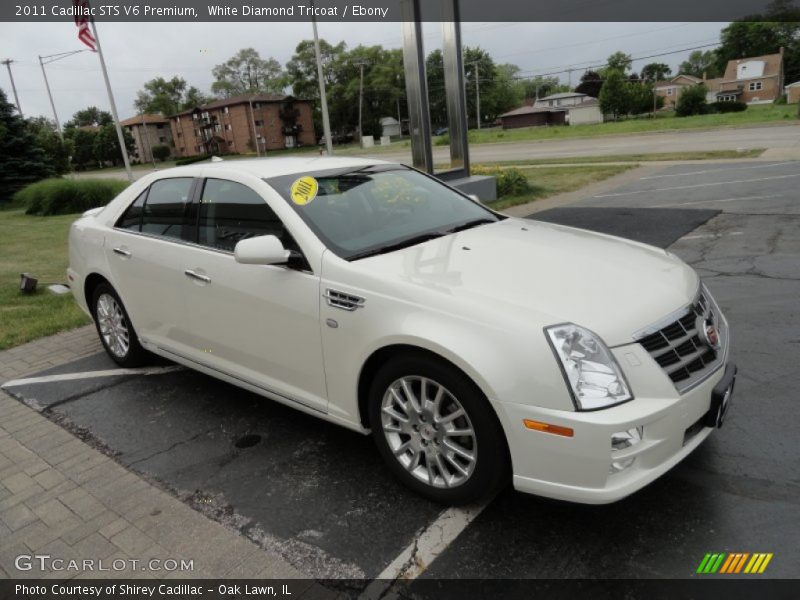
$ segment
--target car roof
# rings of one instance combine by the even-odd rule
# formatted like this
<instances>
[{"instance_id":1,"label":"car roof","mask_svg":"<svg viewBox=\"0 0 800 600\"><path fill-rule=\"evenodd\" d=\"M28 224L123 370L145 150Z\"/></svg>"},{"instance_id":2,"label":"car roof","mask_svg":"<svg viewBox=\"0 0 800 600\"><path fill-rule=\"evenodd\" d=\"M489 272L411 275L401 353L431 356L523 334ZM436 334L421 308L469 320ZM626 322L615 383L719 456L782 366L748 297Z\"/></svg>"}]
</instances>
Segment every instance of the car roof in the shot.
<instances>
[{"instance_id":1,"label":"car roof","mask_svg":"<svg viewBox=\"0 0 800 600\"><path fill-rule=\"evenodd\" d=\"M177 167L159 172L164 174L176 175L185 169L192 167L205 169L220 169L238 171L250 174L260 178L267 178L298 173L353 167L360 167L378 164L392 164L388 162L370 158L314 156L269 157L263 158L233 160L224 160L212 162L195 163L186 167Z\"/></svg>"}]
</instances>

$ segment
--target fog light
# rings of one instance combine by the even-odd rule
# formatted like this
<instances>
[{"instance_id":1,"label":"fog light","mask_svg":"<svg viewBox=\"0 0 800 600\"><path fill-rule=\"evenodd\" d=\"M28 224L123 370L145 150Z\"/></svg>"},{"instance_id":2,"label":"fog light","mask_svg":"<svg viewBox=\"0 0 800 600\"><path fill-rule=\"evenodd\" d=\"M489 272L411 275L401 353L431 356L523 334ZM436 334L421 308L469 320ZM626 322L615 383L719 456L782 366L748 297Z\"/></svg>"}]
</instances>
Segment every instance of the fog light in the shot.
<instances>
[{"instance_id":1,"label":"fog light","mask_svg":"<svg viewBox=\"0 0 800 600\"><path fill-rule=\"evenodd\" d=\"M624 450L633 446L641 442L643 433L643 427L637 427L628 430L612 434L611 439L612 452L617 451Z\"/></svg>"}]
</instances>

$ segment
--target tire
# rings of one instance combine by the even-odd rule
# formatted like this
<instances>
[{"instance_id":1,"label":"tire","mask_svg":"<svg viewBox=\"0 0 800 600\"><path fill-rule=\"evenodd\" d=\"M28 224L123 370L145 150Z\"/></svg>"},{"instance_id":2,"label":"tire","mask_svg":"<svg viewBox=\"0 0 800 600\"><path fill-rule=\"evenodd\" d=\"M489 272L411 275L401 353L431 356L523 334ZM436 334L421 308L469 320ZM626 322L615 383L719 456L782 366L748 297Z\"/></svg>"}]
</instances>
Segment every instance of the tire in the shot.
<instances>
[{"instance_id":1,"label":"tire","mask_svg":"<svg viewBox=\"0 0 800 600\"><path fill-rule=\"evenodd\" d=\"M371 384L369 400L369 419L373 437L380 453L395 476L408 487L423 496L445 505L463 505L487 498L509 480L510 462L505 435L493 409L479 388L462 372L448 363L422 353L414 353L392 359L380 368ZM427 399L423 406L421 398Z\"/></svg>"},{"instance_id":2,"label":"tire","mask_svg":"<svg viewBox=\"0 0 800 600\"><path fill-rule=\"evenodd\" d=\"M92 296L92 313L99 338L109 356L119 365L126 368L138 367L148 363L151 356L141 345L124 305L113 287L106 281L96 286Z\"/></svg>"}]
</instances>

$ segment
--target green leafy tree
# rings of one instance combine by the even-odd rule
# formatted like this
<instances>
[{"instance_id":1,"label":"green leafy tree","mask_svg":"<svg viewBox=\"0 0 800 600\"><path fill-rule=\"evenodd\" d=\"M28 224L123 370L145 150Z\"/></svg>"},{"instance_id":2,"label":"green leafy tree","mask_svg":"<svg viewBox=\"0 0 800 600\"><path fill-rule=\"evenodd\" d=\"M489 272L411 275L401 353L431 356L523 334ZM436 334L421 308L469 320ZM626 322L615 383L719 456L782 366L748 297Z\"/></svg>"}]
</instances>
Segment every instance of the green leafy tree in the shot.
<instances>
[{"instance_id":1,"label":"green leafy tree","mask_svg":"<svg viewBox=\"0 0 800 600\"><path fill-rule=\"evenodd\" d=\"M520 93L523 98L541 98L550 94L564 91L568 91L567 86L562 85L557 77L547 77L537 76L533 78L520 81L517 84L520 90Z\"/></svg>"},{"instance_id":2,"label":"green leafy tree","mask_svg":"<svg viewBox=\"0 0 800 600\"><path fill-rule=\"evenodd\" d=\"M152 79L144 84L144 89L138 92L134 105L138 113L150 113L155 114L159 113L166 116L173 115L183 110L204 104L211 99L202 93L195 87L188 87L186 80L176 76L169 80L159 77Z\"/></svg>"},{"instance_id":3,"label":"green leafy tree","mask_svg":"<svg viewBox=\"0 0 800 600\"><path fill-rule=\"evenodd\" d=\"M651 112L655 103L656 108L663 106L664 101L663 97L656 96L654 101L654 87L652 82L646 81L629 81L627 86L628 106L628 113L636 115Z\"/></svg>"},{"instance_id":4,"label":"green leafy tree","mask_svg":"<svg viewBox=\"0 0 800 600\"><path fill-rule=\"evenodd\" d=\"M681 117L704 114L708 111L708 107L706 97L708 91L706 87L702 85L697 85L688 87L681 93L677 103L675 112L676 116Z\"/></svg>"},{"instance_id":5,"label":"green leafy tree","mask_svg":"<svg viewBox=\"0 0 800 600\"><path fill-rule=\"evenodd\" d=\"M720 76L721 72L717 66L717 55L712 51L707 51L695 50L689 54L687 60L682 62L679 67L679 73L696 77L701 78L705 75L709 78L714 78Z\"/></svg>"},{"instance_id":6,"label":"green leafy tree","mask_svg":"<svg viewBox=\"0 0 800 600\"><path fill-rule=\"evenodd\" d=\"M632 58L630 54L627 54L621 51L617 51L609 56L606 62L606 71L619 71L625 74L630 70L632 63Z\"/></svg>"},{"instance_id":7,"label":"green leafy tree","mask_svg":"<svg viewBox=\"0 0 800 600\"><path fill-rule=\"evenodd\" d=\"M227 61L214 67L212 71L215 80L212 86L212 92L227 97L245 94L264 93L271 93L280 94L287 85L287 78L278 61L271 57L263 59L254 48L244 48Z\"/></svg>"},{"instance_id":8,"label":"green leafy tree","mask_svg":"<svg viewBox=\"0 0 800 600\"><path fill-rule=\"evenodd\" d=\"M44 151L54 174L60 175L70 171L70 157L73 151L71 140L67 138L63 139L58 133L54 122L46 117L39 116L28 120L28 128L36 137L37 143Z\"/></svg>"},{"instance_id":9,"label":"green leafy tree","mask_svg":"<svg viewBox=\"0 0 800 600\"><path fill-rule=\"evenodd\" d=\"M598 71L587 70L581 77L580 83L575 87L575 92L585 94L594 98L598 98L603 85L603 77Z\"/></svg>"},{"instance_id":10,"label":"green leafy tree","mask_svg":"<svg viewBox=\"0 0 800 600\"><path fill-rule=\"evenodd\" d=\"M630 84L622 71L618 70L610 70L606 72L604 82L598 99L600 104L601 111L606 115L612 115L615 120L624 115L628 114L630 106L629 88Z\"/></svg>"},{"instance_id":11,"label":"green leafy tree","mask_svg":"<svg viewBox=\"0 0 800 600\"><path fill-rule=\"evenodd\" d=\"M94 141L94 158L102 164L110 161L114 166L119 164L124 160L120 148L116 128L113 124L106 124L97 132ZM133 152L135 144L132 135L125 129L123 129L123 136L128 154Z\"/></svg>"},{"instance_id":12,"label":"green leafy tree","mask_svg":"<svg viewBox=\"0 0 800 600\"><path fill-rule=\"evenodd\" d=\"M159 144L152 147L152 154L155 159L162 162L166 160L170 156L171 152L169 146L163 144Z\"/></svg>"},{"instance_id":13,"label":"green leafy tree","mask_svg":"<svg viewBox=\"0 0 800 600\"><path fill-rule=\"evenodd\" d=\"M31 131L26 122L18 113L13 105L8 102L5 92L0 89L0 204L7 202L15 191L28 184L49 176L53 174L53 170L46 153L38 143L36 135Z\"/></svg>"},{"instance_id":14,"label":"green leafy tree","mask_svg":"<svg viewBox=\"0 0 800 600\"><path fill-rule=\"evenodd\" d=\"M89 129L73 128L65 131L65 138L69 140L73 148L72 161L74 168L78 170L84 170L98 165L95 156L95 140L97 136L97 132Z\"/></svg>"},{"instance_id":15,"label":"green leafy tree","mask_svg":"<svg viewBox=\"0 0 800 600\"><path fill-rule=\"evenodd\" d=\"M666 79L672 72L670 67L664 63L649 63L642 68L641 75L641 79L652 82Z\"/></svg>"},{"instance_id":16,"label":"green leafy tree","mask_svg":"<svg viewBox=\"0 0 800 600\"><path fill-rule=\"evenodd\" d=\"M100 127L114 122L111 113L101 110L94 106L91 106L86 109L78 111L73 115L72 119L65 124L65 129L71 129L77 127Z\"/></svg>"}]
</instances>

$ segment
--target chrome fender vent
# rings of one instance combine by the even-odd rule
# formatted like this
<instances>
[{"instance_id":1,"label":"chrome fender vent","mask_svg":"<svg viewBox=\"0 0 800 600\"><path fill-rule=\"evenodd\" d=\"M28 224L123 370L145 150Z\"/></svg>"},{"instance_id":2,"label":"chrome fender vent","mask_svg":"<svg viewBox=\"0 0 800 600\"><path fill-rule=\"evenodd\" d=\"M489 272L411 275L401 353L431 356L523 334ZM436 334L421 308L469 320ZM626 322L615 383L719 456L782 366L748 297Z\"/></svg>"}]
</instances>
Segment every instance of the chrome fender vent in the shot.
<instances>
[{"instance_id":1,"label":"chrome fender vent","mask_svg":"<svg viewBox=\"0 0 800 600\"><path fill-rule=\"evenodd\" d=\"M329 306L348 311L353 311L364 306L365 299L359 296L342 292L334 289L327 288L323 295Z\"/></svg>"}]
</instances>

